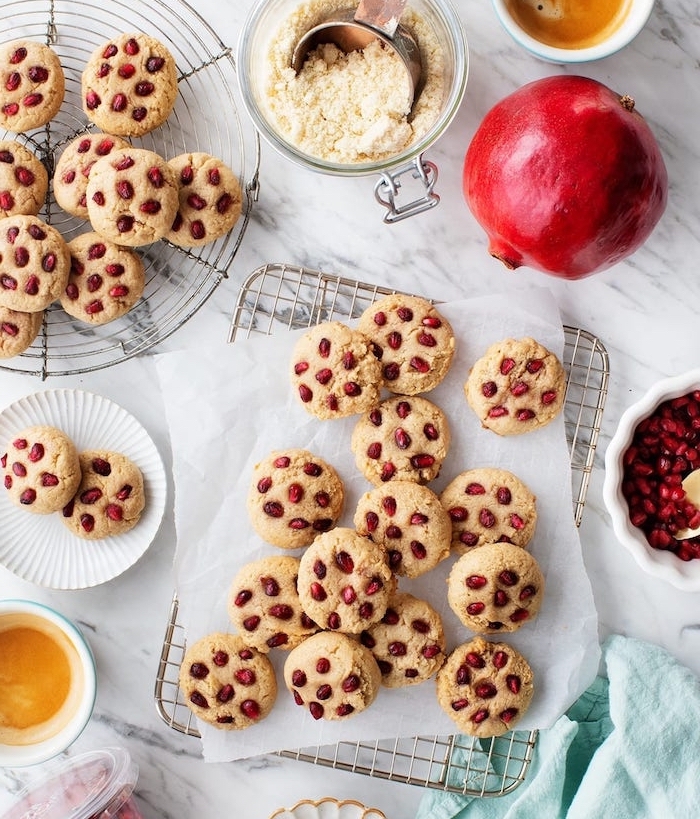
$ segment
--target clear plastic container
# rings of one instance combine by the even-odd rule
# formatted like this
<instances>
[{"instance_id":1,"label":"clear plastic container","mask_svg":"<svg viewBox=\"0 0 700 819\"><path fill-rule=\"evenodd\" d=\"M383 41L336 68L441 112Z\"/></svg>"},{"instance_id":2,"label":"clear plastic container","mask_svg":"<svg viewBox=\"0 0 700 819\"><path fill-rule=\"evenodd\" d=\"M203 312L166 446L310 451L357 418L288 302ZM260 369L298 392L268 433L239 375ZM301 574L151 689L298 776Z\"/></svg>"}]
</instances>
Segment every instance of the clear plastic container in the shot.
<instances>
[{"instance_id":1,"label":"clear plastic container","mask_svg":"<svg viewBox=\"0 0 700 819\"><path fill-rule=\"evenodd\" d=\"M115 747L82 754L51 765L40 778L28 784L19 795L16 802L0 819L107 819L144 819L133 795L138 778L138 768L126 750Z\"/></svg>"}]
</instances>

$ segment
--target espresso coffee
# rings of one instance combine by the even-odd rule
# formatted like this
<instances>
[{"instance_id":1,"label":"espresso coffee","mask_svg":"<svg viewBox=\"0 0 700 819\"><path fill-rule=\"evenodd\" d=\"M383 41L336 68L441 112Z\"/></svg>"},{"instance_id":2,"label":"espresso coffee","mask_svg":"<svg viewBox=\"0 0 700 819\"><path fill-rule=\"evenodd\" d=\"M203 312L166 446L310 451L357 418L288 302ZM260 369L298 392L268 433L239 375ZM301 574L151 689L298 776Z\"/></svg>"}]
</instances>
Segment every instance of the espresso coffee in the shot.
<instances>
[{"instance_id":1,"label":"espresso coffee","mask_svg":"<svg viewBox=\"0 0 700 819\"><path fill-rule=\"evenodd\" d=\"M632 0L507 0L506 5L514 21L528 34L535 39L549 46L566 49L579 49L592 47L606 40L623 22L628 13Z\"/></svg>"},{"instance_id":2,"label":"espresso coffee","mask_svg":"<svg viewBox=\"0 0 700 819\"><path fill-rule=\"evenodd\" d=\"M65 633L53 622L36 614L25 612L0 613L0 744L20 746L38 743L57 735L71 720L77 712L85 687L84 673L76 647Z\"/></svg>"}]
</instances>

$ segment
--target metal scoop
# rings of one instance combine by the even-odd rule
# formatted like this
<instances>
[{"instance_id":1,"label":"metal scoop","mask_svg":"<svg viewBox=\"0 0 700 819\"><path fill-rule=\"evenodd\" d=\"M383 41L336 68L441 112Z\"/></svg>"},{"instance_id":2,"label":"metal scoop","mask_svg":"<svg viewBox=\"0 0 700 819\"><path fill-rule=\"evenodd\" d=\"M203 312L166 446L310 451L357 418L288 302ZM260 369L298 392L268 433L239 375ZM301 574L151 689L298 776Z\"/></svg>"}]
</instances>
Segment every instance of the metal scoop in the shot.
<instances>
[{"instance_id":1,"label":"metal scoop","mask_svg":"<svg viewBox=\"0 0 700 819\"><path fill-rule=\"evenodd\" d=\"M296 73L300 71L309 52L321 43L334 43L344 53L363 49L374 40L379 40L398 54L405 66L410 83L410 103L414 100L421 79L422 69L419 47L412 36L398 21L408 0L361 0L355 12L351 9L339 12L312 28L300 38L293 52L291 64Z\"/></svg>"}]
</instances>

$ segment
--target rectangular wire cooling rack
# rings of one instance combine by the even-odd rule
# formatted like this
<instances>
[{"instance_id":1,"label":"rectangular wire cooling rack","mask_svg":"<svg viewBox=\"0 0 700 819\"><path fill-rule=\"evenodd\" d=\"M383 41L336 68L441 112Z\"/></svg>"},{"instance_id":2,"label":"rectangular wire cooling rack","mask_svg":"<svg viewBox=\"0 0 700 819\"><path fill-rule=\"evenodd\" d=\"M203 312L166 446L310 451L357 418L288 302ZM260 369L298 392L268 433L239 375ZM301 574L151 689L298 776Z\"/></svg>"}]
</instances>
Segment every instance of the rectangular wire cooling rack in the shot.
<instances>
[{"instance_id":1,"label":"rectangular wire cooling rack","mask_svg":"<svg viewBox=\"0 0 700 819\"><path fill-rule=\"evenodd\" d=\"M409 737L367 742L340 742L335 745L277 751L279 756L379 778L473 796L501 796L513 790L524 781L537 740L537 731L516 731L485 740L462 735ZM303 267L284 264L267 264L255 270L241 288L232 317L228 341L233 342L238 338L305 328L324 321L356 319L375 300L394 291ZM570 450L574 520L580 526L608 389L609 369L608 353L597 337L582 329L565 325L563 362L567 375L567 390L564 410L565 428ZM155 699L158 713L168 726L189 736L200 737L194 716L182 698L178 683L179 667L185 652L184 628L178 623L178 599L173 596L155 684Z\"/></svg>"}]
</instances>

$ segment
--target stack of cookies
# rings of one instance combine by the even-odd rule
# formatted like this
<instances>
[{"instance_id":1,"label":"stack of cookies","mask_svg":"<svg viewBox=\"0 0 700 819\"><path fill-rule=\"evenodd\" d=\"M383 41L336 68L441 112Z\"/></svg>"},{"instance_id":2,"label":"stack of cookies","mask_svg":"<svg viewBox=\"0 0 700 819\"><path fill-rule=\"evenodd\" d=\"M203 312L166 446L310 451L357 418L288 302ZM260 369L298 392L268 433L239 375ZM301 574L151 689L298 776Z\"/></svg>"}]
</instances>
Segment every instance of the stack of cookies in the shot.
<instances>
[{"instance_id":1,"label":"stack of cookies","mask_svg":"<svg viewBox=\"0 0 700 819\"><path fill-rule=\"evenodd\" d=\"M177 64L165 44L141 32L120 34L98 46L87 61L81 77L82 108L89 124L63 148L51 180L55 201L64 211L84 221L89 229L68 243L57 230L38 218L49 189L48 173L37 155L18 140L0 141L0 357L9 358L27 350L39 333L45 309L57 301L72 318L90 325L103 325L126 314L144 296L145 266L137 248L162 240L188 250L215 241L230 231L241 216L242 196L239 181L221 159L197 150L168 158L130 143L162 126L174 110L178 91ZM65 97L65 76L57 54L46 43L20 38L0 47L0 126L17 134L47 126L59 111Z\"/></svg>"},{"instance_id":2,"label":"stack of cookies","mask_svg":"<svg viewBox=\"0 0 700 819\"><path fill-rule=\"evenodd\" d=\"M295 554L275 554L244 564L230 583L227 612L234 631L262 658L282 650L284 686L313 719L346 720L374 703L380 688L398 689L435 679L437 701L463 732L482 737L496 736L515 727L529 706L534 691L532 672L525 658L505 642L488 638L520 629L536 617L544 595L544 576L528 546L536 530L536 497L514 473L490 466L466 470L452 478L439 495L431 486L440 473L451 443L449 420L439 406L425 395L443 381L455 356L455 337L448 320L426 299L395 294L382 298L364 312L355 328L334 320L312 327L298 338L291 356L290 374L293 390L304 410L321 421L357 416L349 443L357 468L370 485L352 510L345 510L344 481L334 466L307 449L273 450L253 468L246 504L252 528L265 543ZM494 380L497 390L485 389L498 412L484 411L488 423L510 417L515 423L492 427L497 434L512 435L538 430L561 410L565 386L559 361L532 339L503 341L500 360L492 348L470 371L464 388ZM451 556L455 559L448 576L446 604L472 636L450 651L436 606L399 587L403 579L420 578ZM180 683L189 706L197 716L218 726L222 711L210 695L202 708L196 670L202 658L189 650L181 666ZM227 710L224 728L246 727L250 722L230 720ZM353 526L340 523L346 511Z\"/></svg>"},{"instance_id":3,"label":"stack of cookies","mask_svg":"<svg viewBox=\"0 0 700 819\"><path fill-rule=\"evenodd\" d=\"M8 442L0 461L3 472L3 484L12 503L29 513L45 515L59 513L62 521L74 535L87 540L95 540L127 533L139 522L145 505L145 493L142 473L136 464L123 454L107 450L78 450L68 435L57 427L49 425L35 425L21 430Z\"/></svg>"}]
</instances>

